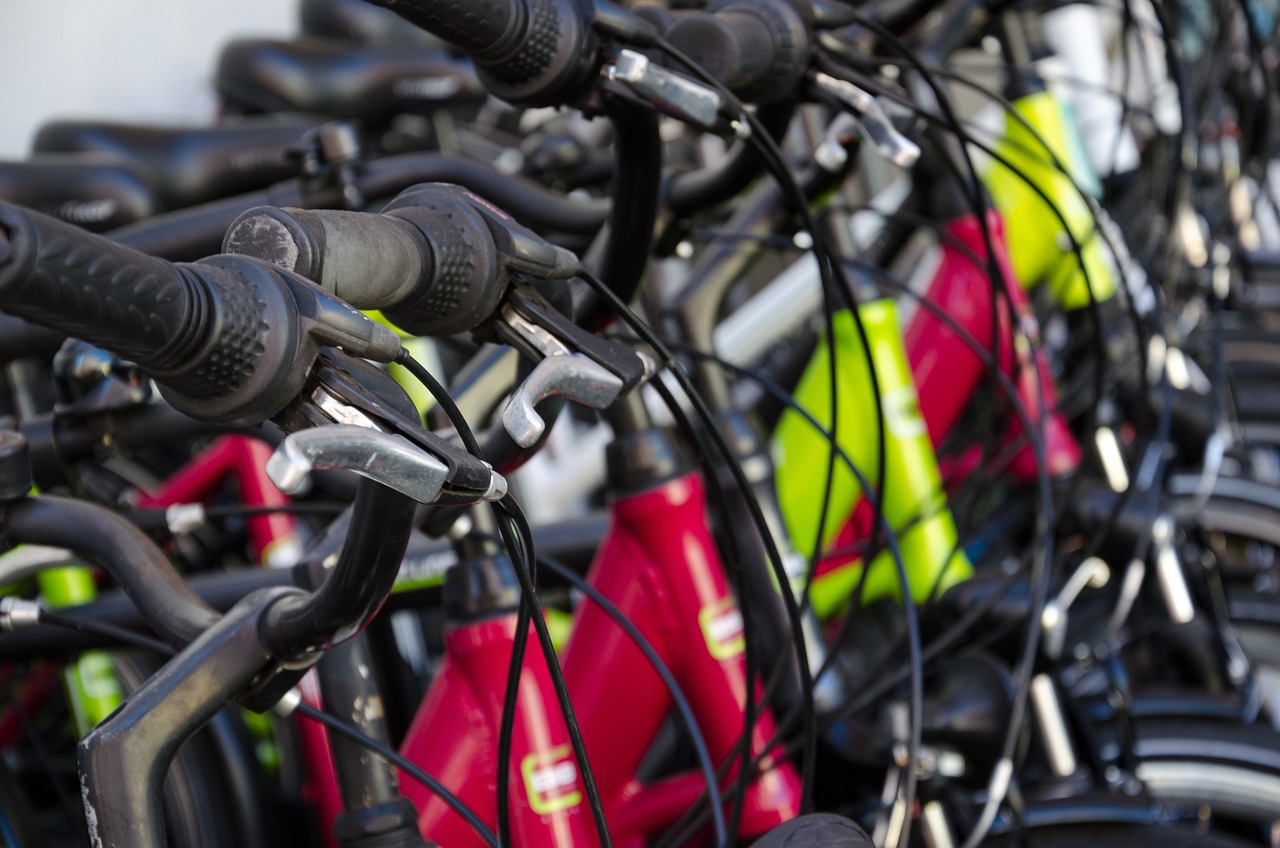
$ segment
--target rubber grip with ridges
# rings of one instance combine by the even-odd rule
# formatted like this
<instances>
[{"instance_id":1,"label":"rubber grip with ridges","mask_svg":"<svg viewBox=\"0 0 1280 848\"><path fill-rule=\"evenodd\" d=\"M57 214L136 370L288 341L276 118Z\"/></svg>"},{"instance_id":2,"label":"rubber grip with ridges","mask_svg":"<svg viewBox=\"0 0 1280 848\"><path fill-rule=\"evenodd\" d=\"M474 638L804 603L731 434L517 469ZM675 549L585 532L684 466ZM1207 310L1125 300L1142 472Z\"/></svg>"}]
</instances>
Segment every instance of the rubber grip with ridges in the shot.
<instances>
[{"instance_id":1,"label":"rubber grip with ridges","mask_svg":"<svg viewBox=\"0 0 1280 848\"><path fill-rule=\"evenodd\" d=\"M383 214L409 222L422 234L424 252L429 258L423 279L411 296L393 308L383 309L388 318L407 331L422 335L452 335L470 330L494 314L505 288L505 276L501 271L493 238L480 215L458 196L460 191L452 186L428 185L404 192L387 206Z\"/></svg>"},{"instance_id":2,"label":"rubber grip with ridges","mask_svg":"<svg viewBox=\"0 0 1280 848\"><path fill-rule=\"evenodd\" d=\"M510 85L520 85L536 78L547 70L555 60L560 40L560 24L556 4L551 0L527 0L528 21L524 38L517 52L513 55L487 60L482 57L476 57L476 64L494 78Z\"/></svg>"},{"instance_id":3,"label":"rubber grip with ridges","mask_svg":"<svg viewBox=\"0 0 1280 848\"><path fill-rule=\"evenodd\" d=\"M412 23L460 48L479 60L505 53L513 43L523 38L524 22L527 16L526 0L372 0L375 4L390 9Z\"/></svg>"},{"instance_id":4,"label":"rubber grip with ridges","mask_svg":"<svg viewBox=\"0 0 1280 848\"><path fill-rule=\"evenodd\" d=\"M215 397L235 392L255 373L269 332L257 287L231 269L210 266L178 265L144 254L39 213L0 202L0 309L91 343L138 364L141 369L173 391L193 397Z\"/></svg>"},{"instance_id":5,"label":"rubber grip with ridges","mask_svg":"<svg viewBox=\"0 0 1280 848\"><path fill-rule=\"evenodd\" d=\"M178 364L190 350L198 349L202 340L190 331L208 323L212 303L200 286L173 264L137 252L40 213L7 204L0 204L0 230L7 246L0 247L0 305L5 311L98 345L140 364L167 368Z\"/></svg>"}]
</instances>

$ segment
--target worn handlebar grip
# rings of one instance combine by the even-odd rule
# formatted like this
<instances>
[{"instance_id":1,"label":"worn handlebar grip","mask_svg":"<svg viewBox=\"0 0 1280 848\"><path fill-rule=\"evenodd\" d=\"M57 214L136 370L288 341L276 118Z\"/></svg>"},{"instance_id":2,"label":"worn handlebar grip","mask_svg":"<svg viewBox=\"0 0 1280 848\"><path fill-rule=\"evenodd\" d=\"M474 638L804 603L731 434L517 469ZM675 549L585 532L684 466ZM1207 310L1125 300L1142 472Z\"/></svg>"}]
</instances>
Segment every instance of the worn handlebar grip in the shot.
<instances>
[{"instance_id":1,"label":"worn handlebar grip","mask_svg":"<svg viewBox=\"0 0 1280 848\"><path fill-rule=\"evenodd\" d=\"M482 217L453 186L424 186L405 192L381 214L261 207L245 213L228 229L223 251L257 257L301 274L359 309L381 309L399 326L417 335L452 335L468 331L492 315L505 289L506 275L500 267L493 235Z\"/></svg>"}]
</instances>

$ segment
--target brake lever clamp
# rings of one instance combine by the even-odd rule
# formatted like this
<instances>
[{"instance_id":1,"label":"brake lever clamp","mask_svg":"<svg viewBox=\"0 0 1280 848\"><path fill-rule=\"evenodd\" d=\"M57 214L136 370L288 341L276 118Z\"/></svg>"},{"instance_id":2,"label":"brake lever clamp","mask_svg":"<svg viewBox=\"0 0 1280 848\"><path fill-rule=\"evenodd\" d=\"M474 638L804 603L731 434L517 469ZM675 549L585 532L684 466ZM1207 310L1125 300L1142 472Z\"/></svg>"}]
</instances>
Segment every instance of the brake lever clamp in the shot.
<instances>
[{"instance_id":1,"label":"brake lever clamp","mask_svg":"<svg viewBox=\"0 0 1280 848\"><path fill-rule=\"evenodd\" d=\"M552 396L560 396L594 409L605 409L623 395L650 378L656 369L652 360L644 354L586 331L555 310L547 300L527 285L514 285L509 292L506 303L490 325L492 334L538 362L532 372L514 392L503 411L503 425L515 442L525 448L532 447L544 435L546 424L534 407L538 402Z\"/></svg>"}]
</instances>

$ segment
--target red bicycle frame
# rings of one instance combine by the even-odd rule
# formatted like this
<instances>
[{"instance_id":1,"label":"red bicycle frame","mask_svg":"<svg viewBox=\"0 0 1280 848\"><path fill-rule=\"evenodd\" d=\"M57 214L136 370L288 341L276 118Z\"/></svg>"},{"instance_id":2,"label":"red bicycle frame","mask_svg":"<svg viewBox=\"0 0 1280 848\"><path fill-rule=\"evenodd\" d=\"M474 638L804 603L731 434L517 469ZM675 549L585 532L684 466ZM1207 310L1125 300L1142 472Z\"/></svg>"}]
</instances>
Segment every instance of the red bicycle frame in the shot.
<instances>
[{"instance_id":1,"label":"red bicycle frame","mask_svg":"<svg viewBox=\"0 0 1280 848\"><path fill-rule=\"evenodd\" d=\"M985 223L1005 285L998 293L985 265L988 255L982 226L975 215L965 215L948 223L943 229L941 262L935 272L924 298L936 308L919 307L905 332L905 344L919 394L920 410L935 445L941 445L987 372L987 366L970 341L987 350L998 349L997 365L1002 373L1015 380L1016 398L1033 422L1045 421L1041 434L1048 473L1053 477L1073 472L1080 462L1081 449L1056 406L1056 392L1043 351L1038 347L1039 331L1032 309L1012 267L1007 250L1002 219L996 210L988 209ZM1024 483L1037 477L1037 460L1019 419L1014 418L1005 431L1005 444L1014 450L1007 469L1011 477ZM948 316L969 338L954 329L941 316ZM1015 334L1010 315L1016 316L1020 332Z\"/></svg>"},{"instance_id":2,"label":"red bicycle frame","mask_svg":"<svg viewBox=\"0 0 1280 848\"><path fill-rule=\"evenodd\" d=\"M726 585L723 568L707 523L704 484L696 474L686 474L613 501L611 523L587 579L637 627L669 668L686 694L714 761L727 762L744 727L748 685L741 614ZM638 847L685 812L704 788L701 774L682 774L645 786L635 778L636 771L673 704L670 693L638 648L600 607L583 601L561 664L616 845ZM401 752L439 779L490 823L496 821L497 733L515 615L457 626L446 635L446 658L409 731ZM502 778L512 782L512 833L515 843L538 848L596 843L578 773L541 653L532 644L525 655L512 760ZM799 813L799 778L788 761L766 759L762 773L749 783L740 830L744 836L757 835ZM466 824L438 799L405 780L402 791L418 805L423 835L450 847L480 844ZM770 711L761 705L753 728L751 752L759 757L777 728Z\"/></svg>"},{"instance_id":3,"label":"red bicycle frame","mask_svg":"<svg viewBox=\"0 0 1280 848\"><path fill-rule=\"evenodd\" d=\"M222 492L229 477L238 485L240 504L247 507L274 510L287 506L289 499L271 481L264 471L272 449L262 441L245 436L227 435L218 438L165 480L162 486L154 492L139 491L135 497L136 506L147 508L164 508L184 504L202 503ZM292 565L300 551L296 539L297 525L293 516L280 510L247 516L246 525L254 553L262 564Z\"/></svg>"}]
</instances>

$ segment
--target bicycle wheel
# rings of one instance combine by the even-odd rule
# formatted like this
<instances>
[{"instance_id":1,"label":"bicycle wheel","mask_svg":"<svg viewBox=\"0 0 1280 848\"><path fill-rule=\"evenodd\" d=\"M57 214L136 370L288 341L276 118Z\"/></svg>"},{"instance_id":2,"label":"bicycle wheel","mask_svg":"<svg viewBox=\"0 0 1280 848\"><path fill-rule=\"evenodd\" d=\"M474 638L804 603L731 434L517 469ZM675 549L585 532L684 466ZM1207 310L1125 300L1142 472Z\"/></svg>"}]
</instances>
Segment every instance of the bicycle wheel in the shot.
<instances>
[{"instance_id":1,"label":"bicycle wheel","mask_svg":"<svg viewBox=\"0 0 1280 848\"><path fill-rule=\"evenodd\" d=\"M1093 824L1085 823L1062 824L998 835L986 840L982 845L1030 848L1139 848L1237 848L1254 843L1218 834L1201 832L1191 828L1160 825L1106 822Z\"/></svg>"},{"instance_id":2,"label":"bicycle wheel","mask_svg":"<svg viewBox=\"0 0 1280 848\"><path fill-rule=\"evenodd\" d=\"M1174 820L1192 823L1204 830L1271 842L1273 830L1280 821L1280 734L1266 726L1182 717L1136 718L1133 723L1132 753L1136 761L1133 775L1152 798L1163 804ZM1111 727L1110 737L1102 742L1103 761L1118 763L1122 758L1121 743Z\"/></svg>"}]
</instances>

